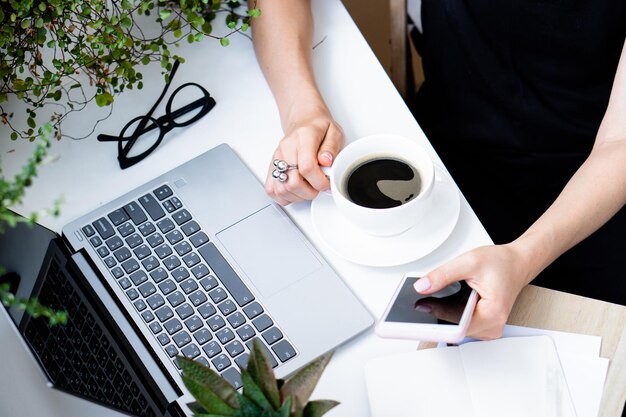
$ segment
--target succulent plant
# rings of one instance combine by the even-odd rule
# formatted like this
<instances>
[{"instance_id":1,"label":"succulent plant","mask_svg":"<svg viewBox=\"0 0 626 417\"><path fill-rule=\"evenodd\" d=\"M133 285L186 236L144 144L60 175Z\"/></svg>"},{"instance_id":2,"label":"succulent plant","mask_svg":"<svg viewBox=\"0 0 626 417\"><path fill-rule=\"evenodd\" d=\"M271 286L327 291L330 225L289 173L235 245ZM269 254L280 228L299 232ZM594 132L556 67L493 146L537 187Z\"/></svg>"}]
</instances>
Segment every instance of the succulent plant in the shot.
<instances>
[{"instance_id":1,"label":"succulent plant","mask_svg":"<svg viewBox=\"0 0 626 417\"><path fill-rule=\"evenodd\" d=\"M184 384L197 402L188 405L196 417L319 417L340 403L329 400L308 401L324 369L330 360L332 353L321 356L304 367L285 381L276 378L269 361L259 341L255 338L246 368L241 370L243 390L240 394L229 383L213 370L193 360L178 356L178 362L183 372L182 377Z\"/></svg>"}]
</instances>

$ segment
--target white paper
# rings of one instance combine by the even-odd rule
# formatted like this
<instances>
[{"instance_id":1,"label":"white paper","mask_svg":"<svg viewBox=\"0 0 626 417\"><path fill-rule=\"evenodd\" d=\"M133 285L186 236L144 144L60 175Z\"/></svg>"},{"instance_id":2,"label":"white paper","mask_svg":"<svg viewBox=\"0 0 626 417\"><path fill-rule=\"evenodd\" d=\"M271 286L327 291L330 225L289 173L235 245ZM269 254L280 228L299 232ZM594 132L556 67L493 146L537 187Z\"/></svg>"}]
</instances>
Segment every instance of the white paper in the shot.
<instances>
[{"instance_id":1,"label":"white paper","mask_svg":"<svg viewBox=\"0 0 626 417\"><path fill-rule=\"evenodd\" d=\"M580 355L563 355L560 359L563 370L578 417L597 417L599 412L605 382L609 364L609 360L605 358L595 357Z\"/></svg>"}]
</instances>

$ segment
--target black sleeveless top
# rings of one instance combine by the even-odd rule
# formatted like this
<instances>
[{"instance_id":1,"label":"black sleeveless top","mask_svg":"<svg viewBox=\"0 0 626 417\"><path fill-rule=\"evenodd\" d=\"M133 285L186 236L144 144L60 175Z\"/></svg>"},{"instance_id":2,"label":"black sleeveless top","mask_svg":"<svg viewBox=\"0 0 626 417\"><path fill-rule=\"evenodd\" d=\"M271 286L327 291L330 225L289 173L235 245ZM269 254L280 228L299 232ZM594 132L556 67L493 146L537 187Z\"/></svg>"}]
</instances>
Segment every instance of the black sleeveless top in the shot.
<instances>
[{"instance_id":1,"label":"black sleeveless top","mask_svg":"<svg viewBox=\"0 0 626 417\"><path fill-rule=\"evenodd\" d=\"M506 243L518 237L547 209L590 152L599 126L607 106L613 81L626 36L626 0L422 0L423 35L418 38L418 48L422 56L426 79L412 108L417 119L495 242ZM626 215L623 208L606 226L560 259L544 273L539 282L555 288L626 304ZM619 281L619 286L610 290L618 296L589 292L585 279Z\"/></svg>"}]
</instances>

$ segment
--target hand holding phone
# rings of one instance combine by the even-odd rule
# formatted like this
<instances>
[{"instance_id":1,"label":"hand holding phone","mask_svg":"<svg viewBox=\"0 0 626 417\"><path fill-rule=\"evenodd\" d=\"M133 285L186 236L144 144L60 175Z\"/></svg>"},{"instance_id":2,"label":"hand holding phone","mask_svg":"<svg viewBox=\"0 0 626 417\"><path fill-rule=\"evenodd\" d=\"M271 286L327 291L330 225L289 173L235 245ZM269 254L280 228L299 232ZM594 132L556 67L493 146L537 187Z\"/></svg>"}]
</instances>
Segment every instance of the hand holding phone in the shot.
<instances>
[{"instance_id":1,"label":"hand holding phone","mask_svg":"<svg viewBox=\"0 0 626 417\"><path fill-rule=\"evenodd\" d=\"M437 292L429 295L424 295L417 293L413 286L422 274L416 273L407 273L404 277L376 327L377 334L382 337L423 340L421 341L438 341L452 343L458 342L464 338L477 300L477 293L468 286L464 281L456 282Z\"/></svg>"}]
</instances>

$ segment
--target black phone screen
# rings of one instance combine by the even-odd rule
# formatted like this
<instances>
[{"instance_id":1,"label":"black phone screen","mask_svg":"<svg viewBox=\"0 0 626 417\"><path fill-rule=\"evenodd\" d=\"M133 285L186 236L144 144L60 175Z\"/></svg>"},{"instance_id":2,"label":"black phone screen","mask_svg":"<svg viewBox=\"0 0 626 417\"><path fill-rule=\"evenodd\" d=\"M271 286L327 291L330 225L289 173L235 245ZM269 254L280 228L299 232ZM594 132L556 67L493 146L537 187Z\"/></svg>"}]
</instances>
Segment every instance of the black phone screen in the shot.
<instances>
[{"instance_id":1,"label":"black phone screen","mask_svg":"<svg viewBox=\"0 0 626 417\"><path fill-rule=\"evenodd\" d=\"M463 281L451 285L436 293L428 295L422 295L416 292L413 285L420 277L407 277L402 284L402 286L384 322L420 323L429 324L448 324L455 325L460 322L471 292L471 288Z\"/></svg>"}]
</instances>

